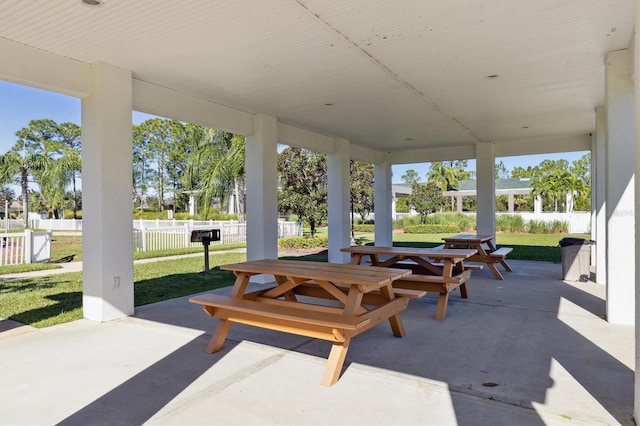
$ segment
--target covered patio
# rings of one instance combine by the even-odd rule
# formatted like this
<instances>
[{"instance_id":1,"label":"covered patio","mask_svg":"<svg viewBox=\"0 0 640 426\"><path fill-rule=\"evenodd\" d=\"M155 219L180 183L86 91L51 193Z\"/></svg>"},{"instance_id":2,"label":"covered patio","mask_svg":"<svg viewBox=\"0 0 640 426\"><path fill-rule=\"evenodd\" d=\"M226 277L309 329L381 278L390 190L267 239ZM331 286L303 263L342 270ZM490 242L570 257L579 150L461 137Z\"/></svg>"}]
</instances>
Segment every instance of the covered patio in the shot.
<instances>
[{"instance_id":1,"label":"covered patio","mask_svg":"<svg viewBox=\"0 0 640 426\"><path fill-rule=\"evenodd\" d=\"M353 339L341 379L330 388L318 385L330 346L329 342L235 324L222 351L212 355L203 353L215 321L185 298L139 307L134 316L100 324L83 320L39 331L25 327L2 332L0 422L6 424L112 425L117 424L367 424L479 425L606 424L631 425L634 377L633 327L604 322L604 287L599 284L562 282L560 265L546 262L511 261L514 271L506 274L506 281L496 281L488 270L474 271L467 300L452 294L446 321L435 321L436 297L412 300L402 316L408 334L402 339L394 338L386 322ZM215 292L228 294L229 287Z\"/></svg>"},{"instance_id":2,"label":"covered patio","mask_svg":"<svg viewBox=\"0 0 640 426\"><path fill-rule=\"evenodd\" d=\"M592 260L597 284L604 297L604 311L597 314L603 327L639 327L640 280L637 211L640 200L635 174L640 166L639 72L640 48L638 0L494 1L490 2L329 0L218 1L86 0L35 2L0 0L0 79L79 97L82 101L83 223L84 239L100 243L84 245L83 309L86 320L124 325L134 313L131 214L131 115L134 110L246 135L248 237L247 255L250 260L277 257L277 146L282 143L327 153L329 184L329 262L346 263L349 256L339 250L349 244L349 160L372 162L375 175L375 245L392 245L392 164L475 158L477 170L477 231L482 234L495 234L495 157L586 150L592 151L592 238L597 241ZM621 341L635 352L635 419L640 418L640 346L637 337ZM478 346L461 340L447 355L473 354ZM540 335L545 347L565 344L557 332ZM108 361L88 353L87 364L100 369ZM81 323L78 327L106 332L113 325ZM626 386L624 404L633 404L633 386ZM502 329L499 333L518 339L518 330ZM604 385L609 380L606 368L595 381ZM547 356L544 371L556 370ZM126 349L136 352L137 340ZM529 400L539 403L540 392Z\"/></svg>"}]
</instances>

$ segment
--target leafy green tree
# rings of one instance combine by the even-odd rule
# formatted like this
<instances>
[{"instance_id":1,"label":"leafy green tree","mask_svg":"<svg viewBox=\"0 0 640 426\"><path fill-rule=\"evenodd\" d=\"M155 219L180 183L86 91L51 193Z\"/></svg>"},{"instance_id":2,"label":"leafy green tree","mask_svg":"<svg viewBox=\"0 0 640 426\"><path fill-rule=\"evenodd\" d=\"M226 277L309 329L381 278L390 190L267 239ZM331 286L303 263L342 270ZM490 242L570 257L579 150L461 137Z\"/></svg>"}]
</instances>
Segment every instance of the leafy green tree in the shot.
<instances>
[{"instance_id":1,"label":"leafy green tree","mask_svg":"<svg viewBox=\"0 0 640 426\"><path fill-rule=\"evenodd\" d=\"M435 184L438 187L444 192L448 190L457 188L459 183L454 170L451 166L443 162L434 162L430 164L430 169L427 175L427 182Z\"/></svg>"},{"instance_id":2,"label":"leafy green tree","mask_svg":"<svg viewBox=\"0 0 640 426\"><path fill-rule=\"evenodd\" d=\"M188 167L188 177L193 178L196 174L196 166L202 170L202 177L197 187L203 191L206 212L214 198L219 198L222 209L228 208L232 193L237 194L236 199L239 219L243 221L245 201L245 182L246 178L245 165L245 151L246 143L244 137L227 132L211 129L206 129L204 138L200 140L197 153Z\"/></svg>"},{"instance_id":3,"label":"leafy green tree","mask_svg":"<svg viewBox=\"0 0 640 426\"><path fill-rule=\"evenodd\" d=\"M66 200L66 188L71 184L73 197L72 198L73 218L77 218L78 198L77 179L82 169L81 152L81 130L79 126L74 123L67 122L57 125L54 137L59 143L56 155L57 159L50 171L47 178L53 189L50 195L50 203L56 217L59 217L59 210L64 207Z\"/></svg>"},{"instance_id":4,"label":"leafy green tree","mask_svg":"<svg viewBox=\"0 0 640 426\"><path fill-rule=\"evenodd\" d=\"M430 169L427 175L427 181L436 185L441 188L442 192L459 188L459 181L469 179L473 176L472 172L465 170L468 164L467 160L456 160L458 161L436 162L431 163ZM450 210L454 210L454 201L455 197L451 196Z\"/></svg>"},{"instance_id":5,"label":"leafy green tree","mask_svg":"<svg viewBox=\"0 0 640 426\"><path fill-rule=\"evenodd\" d=\"M396 200L396 212L401 213L408 213L410 212L410 208L408 204L408 197L397 197Z\"/></svg>"},{"instance_id":6,"label":"leafy green tree","mask_svg":"<svg viewBox=\"0 0 640 426\"><path fill-rule=\"evenodd\" d=\"M9 187L2 185L4 186L0 186L0 200L9 201L9 202L15 199L15 194L14 190Z\"/></svg>"},{"instance_id":7,"label":"leafy green tree","mask_svg":"<svg viewBox=\"0 0 640 426\"><path fill-rule=\"evenodd\" d=\"M291 213L308 222L311 229L311 236L315 236L316 228L327 216L327 188L326 155L294 147L288 147L278 155L277 167L281 186L278 196L278 207L281 212Z\"/></svg>"},{"instance_id":8,"label":"leafy green tree","mask_svg":"<svg viewBox=\"0 0 640 426\"><path fill-rule=\"evenodd\" d=\"M441 188L433 182L422 184L416 181L412 185L412 193L408 198L408 204L418 212L420 216L420 220L422 224L426 222L427 215L435 212L446 204L446 198L442 196Z\"/></svg>"},{"instance_id":9,"label":"leafy green tree","mask_svg":"<svg viewBox=\"0 0 640 426\"><path fill-rule=\"evenodd\" d=\"M503 161L502 160L495 164L495 178L498 179L504 179L509 177L509 172L506 167Z\"/></svg>"},{"instance_id":10,"label":"leafy green tree","mask_svg":"<svg viewBox=\"0 0 640 426\"><path fill-rule=\"evenodd\" d=\"M564 205L564 196L568 190L570 177L568 162L564 159L558 160L547 160L542 161L540 164L532 169L532 182L533 194L543 197L543 202L546 209L552 209L557 212L559 209L560 205Z\"/></svg>"},{"instance_id":11,"label":"leafy green tree","mask_svg":"<svg viewBox=\"0 0 640 426\"><path fill-rule=\"evenodd\" d=\"M29 178L48 189L48 182L46 178L51 172L55 165L54 155L60 144L54 138L57 126L53 120L43 119L30 121L29 126L16 132L17 142L9 151L0 157L0 183L4 184L16 182L20 184L24 216L24 225L28 228L29 196Z\"/></svg>"},{"instance_id":12,"label":"leafy green tree","mask_svg":"<svg viewBox=\"0 0 640 426\"><path fill-rule=\"evenodd\" d=\"M166 157L165 170L168 184L167 188L171 193L172 202L171 200L172 209L177 211L180 206L180 203L185 201L186 195L183 193L184 189L182 182L182 177L188 164L188 158L191 153L191 142L189 138L190 135L185 124L177 121L172 120L172 141L168 146L166 153Z\"/></svg>"},{"instance_id":13,"label":"leafy green tree","mask_svg":"<svg viewBox=\"0 0 640 426\"><path fill-rule=\"evenodd\" d=\"M366 163L356 161L352 161L350 165L350 188L351 198L353 205L353 209L361 216L363 223L368 216L374 209L374 182L373 165Z\"/></svg>"},{"instance_id":14,"label":"leafy green tree","mask_svg":"<svg viewBox=\"0 0 640 426\"><path fill-rule=\"evenodd\" d=\"M133 167L133 194L136 202L141 210L147 206L147 200L149 188L148 184L154 177L155 171L152 167L152 153L145 134L144 128L139 125L133 125L132 131L133 141L133 151L132 155Z\"/></svg>"},{"instance_id":15,"label":"leafy green tree","mask_svg":"<svg viewBox=\"0 0 640 426\"><path fill-rule=\"evenodd\" d=\"M574 209L581 211L590 211L591 207L591 153L589 151L578 160L573 162L570 168L571 175L577 179L572 181L570 188L574 195Z\"/></svg>"},{"instance_id":16,"label":"leafy green tree","mask_svg":"<svg viewBox=\"0 0 640 426\"><path fill-rule=\"evenodd\" d=\"M511 176L513 178L531 178L533 175L533 170L531 166L528 166L526 169L522 167L518 166L517 166L512 169Z\"/></svg>"},{"instance_id":17,"label":"leafy green tree","mask_svg":"<svg viewBox=\"0 0 640 426\"><path fill-rule=\"evenodd\" d=\"M533 211L534 207L534 199L535 195L531 194L532 195L514 195L514 207L516 211ZM533 174L533 169L530 165L525 168L518 166L512 169L511 174L511 178L524 179L531 179Z\"/></svg>"},{"instance_id":18,"label":"leafy green tree","mask_svg":"<svg viewBox=\"0 0 640 426\"><path fill-rule=\"evenodd\" d=\"M402 176L401 178L403 182L409 185L420 180L420 177L418 172L412 169L408 169Z\"/></svg>"},{"instance_id":19,"label":"leafy green tree","mask_svg":"<svg viewBox=\"0 0 640 426\"><path fill-rule=\"evenodd\" d=\"M139 125L137 129L134 129L134 160L139 160L144 158L145 163L142 167L138 167L138 172L148 172L151 167L154 173L146 173L146 180L153 180L153 187L156 193L158 200L157 209L158 213L164 209L165 197L166 190L169 185L169 173L167 170L171 148L184 134L183 125L178 121L159 118L154 118L145 121ZM140 158L135 158L135 154L139 154ZM136 178L136 174L134 170L134 179Z\"/></svg>"}]
</instances>

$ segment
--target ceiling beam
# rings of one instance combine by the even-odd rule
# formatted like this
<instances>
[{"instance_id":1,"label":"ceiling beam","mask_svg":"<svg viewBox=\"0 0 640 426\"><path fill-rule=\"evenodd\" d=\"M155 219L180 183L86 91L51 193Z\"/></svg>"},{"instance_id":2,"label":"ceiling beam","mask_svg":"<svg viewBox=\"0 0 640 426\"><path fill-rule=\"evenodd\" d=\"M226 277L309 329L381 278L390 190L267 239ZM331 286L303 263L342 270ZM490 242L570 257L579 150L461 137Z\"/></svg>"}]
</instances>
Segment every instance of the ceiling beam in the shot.
<instances>
[{"instance_id":1,"label":"ceiling beam","mask_svg":"<svg viewBox=\"0 0 640 426\"><path fill-rule=\"evenodd\" d=\"M50 53L6 39L0 37L0 79L15 83L81 98L88 96L89 92L89 79L90 65L85 63Z\"/></svg>"},{"instance_id":2,"label":"ceiling beam","mask_svg":"<svg viewBox=\"0 0 640 426\"><path fill-rule=\"evenodd\" d=\"M178 92L174 90L134 78L133 83L133 109L142 112L162 117L191 123L240 135L249 135L253 133L253 118L251 114Z\"/></svg>"}]
</instances>

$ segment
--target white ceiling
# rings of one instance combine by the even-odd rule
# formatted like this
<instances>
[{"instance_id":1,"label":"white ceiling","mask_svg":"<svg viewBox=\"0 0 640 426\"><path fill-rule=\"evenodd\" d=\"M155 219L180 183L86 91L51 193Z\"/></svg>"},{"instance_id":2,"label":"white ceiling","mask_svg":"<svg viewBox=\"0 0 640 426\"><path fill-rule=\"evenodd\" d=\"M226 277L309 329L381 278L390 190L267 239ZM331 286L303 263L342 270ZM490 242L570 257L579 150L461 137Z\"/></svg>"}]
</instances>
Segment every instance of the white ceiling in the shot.
<instances>
[{"instance_id":1,"label":"white ceiling","mask_svg":"<svg viewBox=\"0 0 640 426\"><path fill-rule=\"evenodd\" d=\"M103 0L103 5L90 7L77 0L0 0L0 37L85 63L104 62L132 71L135 78L247 112L276 116L279 121L326 135L349 139L355 144L382 152L468 145L481 141L514 141L553 136L583 135L594 131L596 106L603 105L605 53L629 47L632 36L636 0L161 0Z\"/></svg>"}]
</instances>

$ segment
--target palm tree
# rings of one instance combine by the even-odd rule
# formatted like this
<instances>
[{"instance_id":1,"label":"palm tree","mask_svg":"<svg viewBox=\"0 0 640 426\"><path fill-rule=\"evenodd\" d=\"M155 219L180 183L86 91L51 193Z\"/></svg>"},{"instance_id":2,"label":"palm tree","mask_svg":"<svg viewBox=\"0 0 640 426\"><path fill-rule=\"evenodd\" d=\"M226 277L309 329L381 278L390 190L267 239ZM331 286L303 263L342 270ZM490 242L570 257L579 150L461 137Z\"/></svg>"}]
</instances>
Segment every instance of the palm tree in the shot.
<instances>
[{"instance_id":1,"label":"palm tree","mask_svg":"<svg viewBox=\"0 0 640 426\"><path fill-rule=\"evenodd\" d=\"M450 189L456 188L459 184L458 180L453 168L449 166L442 162L432 162L430 168L427 178L428 183L433 183L437 185L444 192Z\"/></svg>"},{"instance_id":2,"label":"palm tree","mask_svg":"<svg viewBox=\"0 0 640 426\"><path fill-rule=\"evenodd\" d=\"M20 184L21 192L24 227L28 229L29 195L28 185L29 183L29 177L39 172L42 173L47 168L50 163L48 157L44 157L36 152L29 152L24 149L24 141L19 141L12 149L0 157L0 181L3 185L12 182L17 182Z\"/></svg>"},{"instance_id":3,"label":"palm tree","mask_svg":"<svg viewBox=\"0 0 640 426\"><path fill-rule=\"evenodd\" d=\"M199 180L198 189L203 191L206 212L215 197L220 198L220 204L223 208L227 206L232 193L235 192L239 220L243 220L244 209L245 141L244 137L213 129L207 129L201 139L196 153L191 160L187 175L192 176L196 175L195 170L199 170Z\"/></svg>"},{"instance_id":4,"label":"palm tree","mask_svg":"<svg viewBox=\"0 0 640 426\"><path fill-rule=\"evenodd\" d=\"M56 175L61 184L63 195L65 189L70 182L72 186L73 200L73 218L77 219L77 208L78 204L77 193L77 173L82 171L81 152L81 130L79 126L74 123L67 122L58 125L58 135L62 144L60 152L60 157L56 165L56 170L54 174Z\"/></svg>"},{"instance_id":5,"label":"palm tree","mask_svg":"<svg viewBox=\"0 0 640 426\"><path fill-rule=\"evenodd\" d=\"M459 187L459 183L457 175L452 165L447 165L442 162L432 162L429 172L427 176L428 183L432 183L441 188L443 193L448 190ZM452 195L451 200L451 209L453 210L454 197Z\"/></svg>"}]
</instances>

